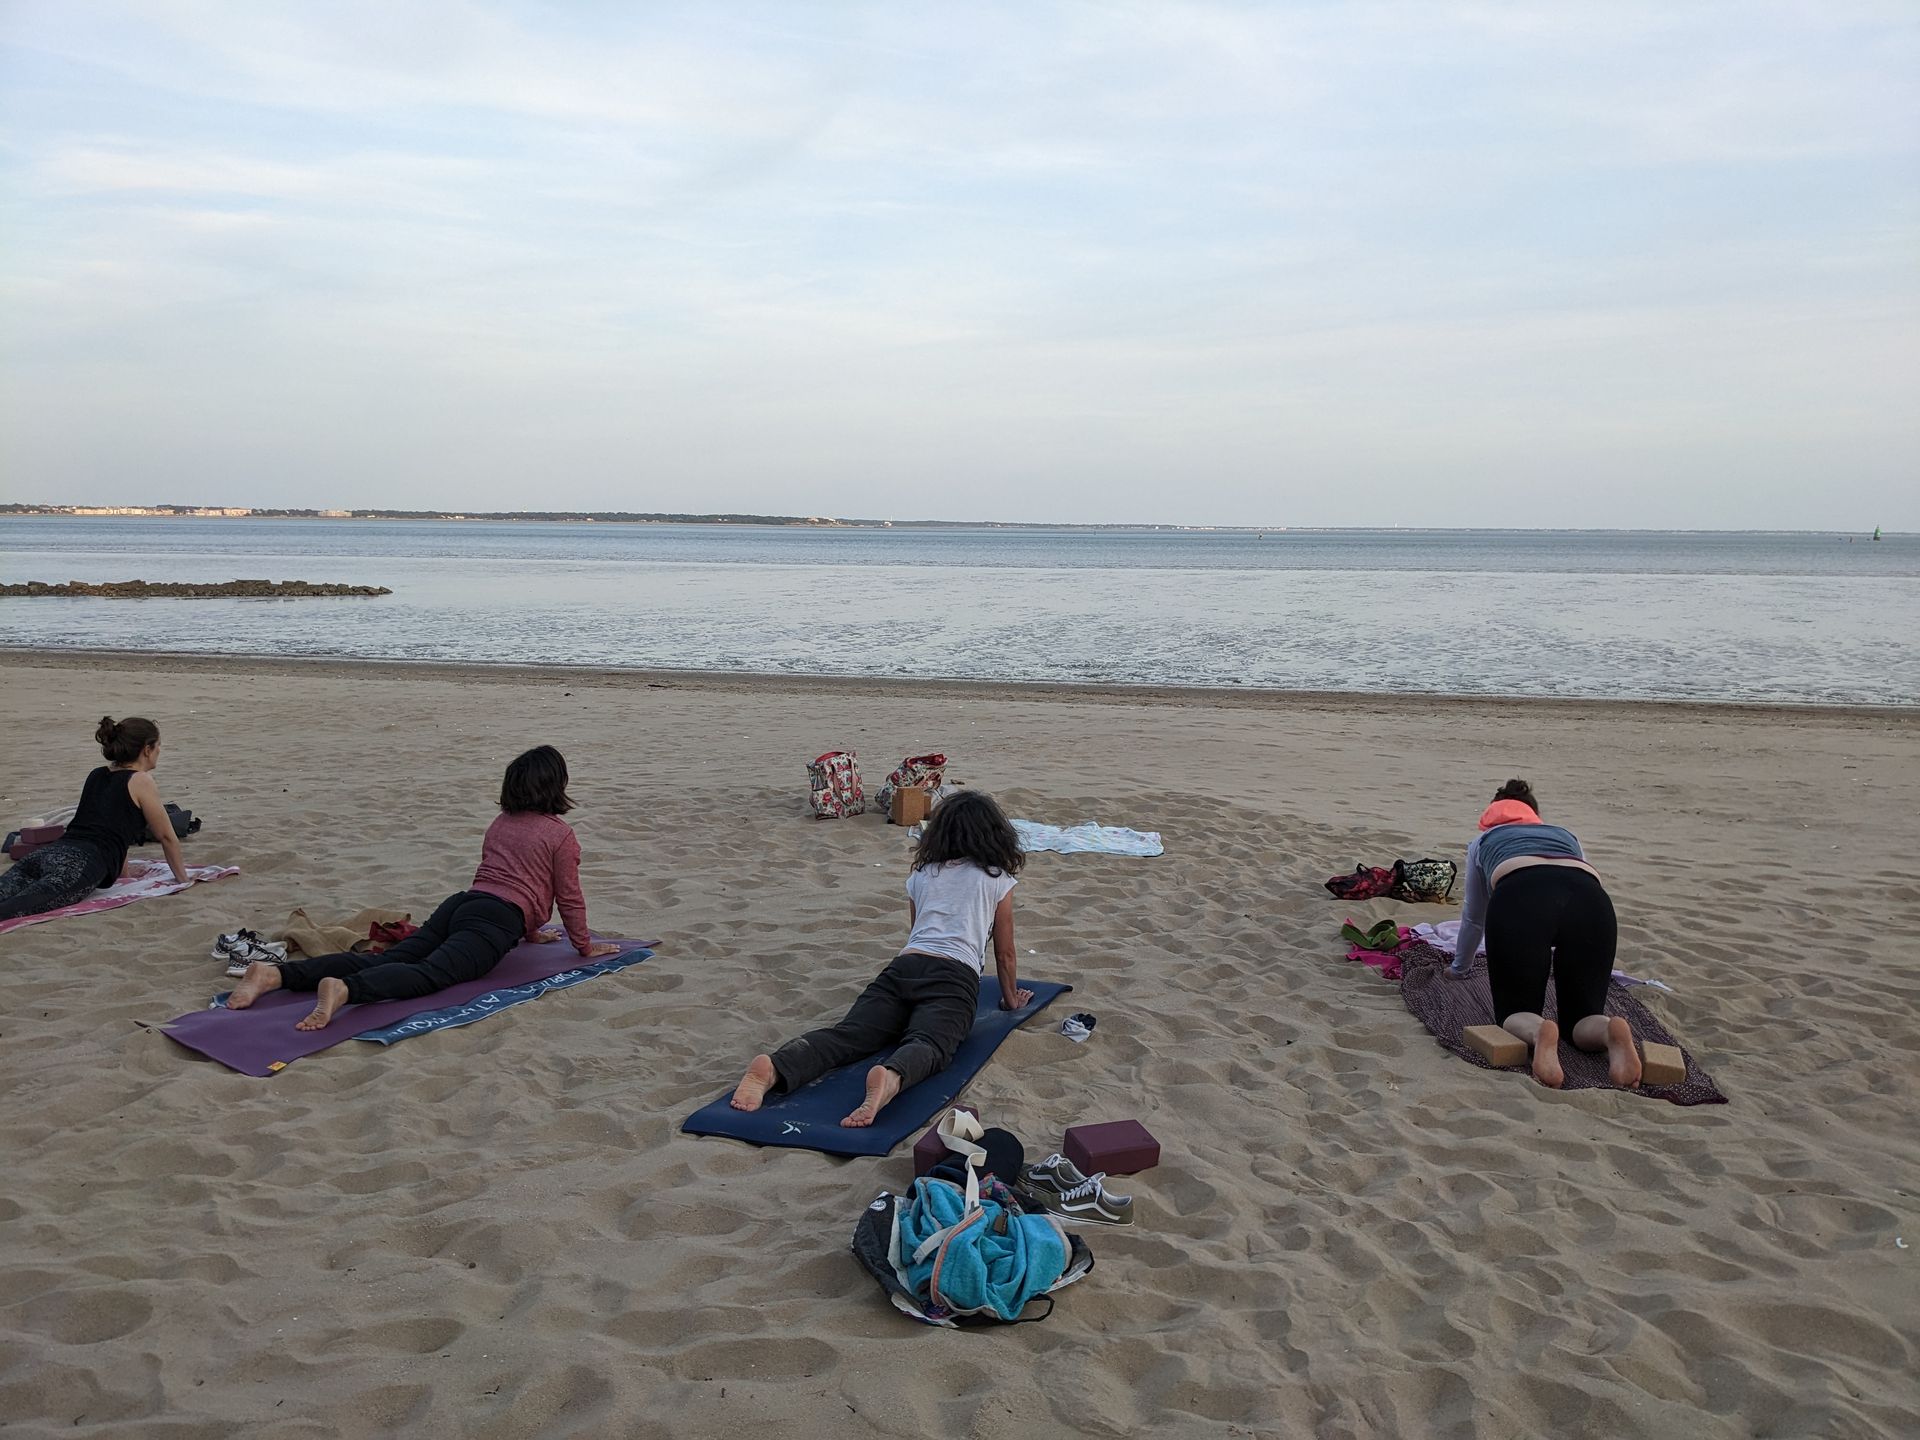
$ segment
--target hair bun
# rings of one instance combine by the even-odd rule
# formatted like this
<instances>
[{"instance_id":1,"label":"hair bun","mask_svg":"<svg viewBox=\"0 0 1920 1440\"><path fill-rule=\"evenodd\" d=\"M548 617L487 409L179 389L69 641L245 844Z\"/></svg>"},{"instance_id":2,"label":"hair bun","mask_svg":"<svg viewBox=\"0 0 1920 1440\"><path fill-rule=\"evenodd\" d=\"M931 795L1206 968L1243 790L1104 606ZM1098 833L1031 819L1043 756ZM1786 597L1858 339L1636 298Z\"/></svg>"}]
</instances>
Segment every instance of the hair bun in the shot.
<instances>
[{"instance_id":1,"label":"hair bun","mask_svg":"<svg viewBox=\"0 0 1920 1440\"><path fill-rule=\"evenodd\" d=\"M117 735L121 727L111 716L103 716L95 733L96 743L105 746L111 744Z\"/></svg>"}]
</instances>

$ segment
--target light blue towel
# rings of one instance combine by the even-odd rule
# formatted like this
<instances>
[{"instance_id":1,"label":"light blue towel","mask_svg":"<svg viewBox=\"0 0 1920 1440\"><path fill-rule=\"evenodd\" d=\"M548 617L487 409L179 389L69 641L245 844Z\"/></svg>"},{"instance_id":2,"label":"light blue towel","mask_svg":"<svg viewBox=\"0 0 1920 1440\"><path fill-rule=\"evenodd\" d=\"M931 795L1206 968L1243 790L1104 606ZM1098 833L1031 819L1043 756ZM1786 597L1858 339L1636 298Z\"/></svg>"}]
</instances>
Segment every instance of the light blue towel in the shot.
<instances>
[{"instance_id":1,"label":"light blue towel","mask_svg":"<svg viewBox=\"0 0 1920 1440\"><path fill-rule=\"evenodd\" d=\"M959 1228L967 1212L965 1191L953 1183L923 1177L898 1203L894 1264L912 1293L957 1315L989 1311L1005 1321L1016 1320L1029 1302L1052 1288L1064 1272L1069 1252L1055 1223L1043 1215L1010 1215L994 1200L981 1198L979 1217ZM931 1284L936 1259L940 1264L938 1297L932 1295ZM929 1240L936 1240L919 1259L915 1255Z\"/></svg>"},{"instance_id":2,"label":"light blue towel","mask_svg":"<svg viewBox=\"0 0 1920 1440\"><path fill-rule=\"evenodd\" d=\"M1159 832L1144 832L1086 822L1070 827L1059 827L1015 818L1011 821L1024 852L1049 851L1065 854L1095 853L1142 857L1160 856L1165 852Z\"/></svg>"}]
</instances>

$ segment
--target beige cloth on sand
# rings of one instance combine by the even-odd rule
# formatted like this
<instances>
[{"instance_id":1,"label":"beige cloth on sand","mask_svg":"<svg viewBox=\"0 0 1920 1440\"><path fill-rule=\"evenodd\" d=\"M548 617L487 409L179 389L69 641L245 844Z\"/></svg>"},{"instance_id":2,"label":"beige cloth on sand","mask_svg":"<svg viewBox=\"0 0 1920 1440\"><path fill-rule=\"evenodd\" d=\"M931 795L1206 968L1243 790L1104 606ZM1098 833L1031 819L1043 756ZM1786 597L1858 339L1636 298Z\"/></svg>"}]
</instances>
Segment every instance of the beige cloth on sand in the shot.
<instances>
[{"instance_id":1,"label":"beige cloth on sand","mask_svg":"<svg viewBox=\"0 0 1920 1440\"><path fill-rule=\"evenodd\" d=\"M317 922L304 908L297 908L290 913L278 938L286 941L290 955L297 952L312 957L370 948L369 930L373 925L410 921L410 912L384 908L364 909L341 921L330 923Z\"/></svg>"}]
</instances>

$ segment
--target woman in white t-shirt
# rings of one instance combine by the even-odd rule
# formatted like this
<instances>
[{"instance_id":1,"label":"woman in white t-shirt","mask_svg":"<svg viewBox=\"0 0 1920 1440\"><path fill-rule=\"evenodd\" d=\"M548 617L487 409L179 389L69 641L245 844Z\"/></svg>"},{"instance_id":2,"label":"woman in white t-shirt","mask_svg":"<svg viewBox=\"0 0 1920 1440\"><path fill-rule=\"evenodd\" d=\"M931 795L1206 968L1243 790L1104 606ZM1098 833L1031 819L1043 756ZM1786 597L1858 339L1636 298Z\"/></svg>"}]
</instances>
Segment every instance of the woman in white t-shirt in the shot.
<instances>
[{"instance_id":1,"label":"woman in white t-shirt","mask_svg":"<svg viewBox=\"0 0 1920 1440\"><path fill-rule=\"evenodd\" d=\"M989 940L993 948L1003 1010L1020 1010L1032 1001L1032 992L1018 987L1011 894L1024 859L1016 834L997 804L983 792L962 790L939 802L926 823L907 881L910 932L903 950L868 986L839 1024L810 1032L753 1059L731 1099L734 1109L757 1111L767 1096L788 1093L835 1069L896 1045L890 1056L867 1071L865 1101L840 1122L846 1127L866 1127L898 1093L946 1067L972 1028Z\"/></svg>"}]
</instances>

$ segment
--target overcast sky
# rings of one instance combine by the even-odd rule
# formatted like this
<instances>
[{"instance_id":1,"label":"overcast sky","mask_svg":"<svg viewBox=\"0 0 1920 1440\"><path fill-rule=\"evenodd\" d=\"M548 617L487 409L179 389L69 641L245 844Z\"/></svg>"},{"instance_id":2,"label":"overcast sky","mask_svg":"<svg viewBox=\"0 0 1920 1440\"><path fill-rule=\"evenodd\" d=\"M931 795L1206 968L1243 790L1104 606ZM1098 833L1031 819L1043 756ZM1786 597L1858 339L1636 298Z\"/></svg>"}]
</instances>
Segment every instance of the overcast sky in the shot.
<instances>
[{"instance_id":1,"label":"overcast sky","mask_svg":"<svg viewBox=\"0 0 1920 1440\"><path fill-rule=\"evenodd\" d=\"M770 511L883 517L1222 523L1920 528L1920 5L1899 3L1438 3L702 4L6 0L0 28L0 498L52 502Z\"/></svg>"}]
</instances>

